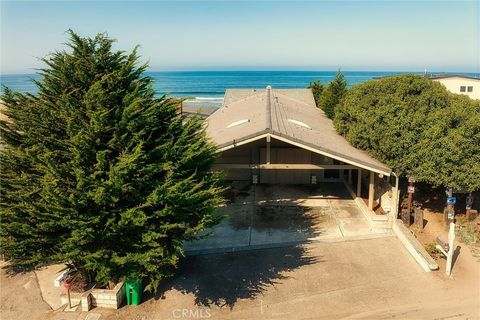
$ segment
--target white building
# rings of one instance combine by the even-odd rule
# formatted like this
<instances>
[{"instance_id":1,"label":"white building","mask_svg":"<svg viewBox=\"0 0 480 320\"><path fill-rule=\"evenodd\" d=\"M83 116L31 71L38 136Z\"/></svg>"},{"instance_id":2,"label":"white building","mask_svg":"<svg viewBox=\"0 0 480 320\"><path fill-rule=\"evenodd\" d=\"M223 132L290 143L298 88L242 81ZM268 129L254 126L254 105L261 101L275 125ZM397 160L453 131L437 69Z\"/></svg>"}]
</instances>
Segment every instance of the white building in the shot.
<instances>
[{"instance_id":1,"label":"white building","mask_svg":"<svg viewBox=\"0 0 480 320\"><path fill-rule=\"evenodd\" d=\"M468 96L473 99L480 99L480 78L470 77L466 76L448 75L443 75L441 76L431 76L430 78L435 81L442 83L450 92L458 94L464 94Z\"/></svg>"}]
</instances>

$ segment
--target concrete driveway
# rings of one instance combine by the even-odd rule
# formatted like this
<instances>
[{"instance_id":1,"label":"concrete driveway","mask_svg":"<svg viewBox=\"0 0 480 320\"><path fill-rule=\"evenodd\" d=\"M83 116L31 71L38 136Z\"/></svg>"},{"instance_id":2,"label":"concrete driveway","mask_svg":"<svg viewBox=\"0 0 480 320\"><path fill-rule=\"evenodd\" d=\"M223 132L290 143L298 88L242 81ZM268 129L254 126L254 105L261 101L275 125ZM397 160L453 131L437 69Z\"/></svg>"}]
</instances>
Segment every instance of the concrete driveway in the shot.
<instances>
[{"instance_id":1,"label":"concrete driveway","mask_svg":"<svg viewBox=\"0 0 480 320\"><path fill-rule=\"evenodd\" d=\"M451 278L446 278L443 272L424 273L394 236L385 236L380 238L329 242L314 242L276 248L217 254L190 256L182 260L175 277L163 280L156 293L144 293L142 304L138 306L124 306L118 310L96 308L89 312L53 312L42 299L34 273L24 273L9 277L2 268L0 275L1 289L0 319L8 320L28 319L33 320L80 320L97 319L102 320L215 319L366 319L480 319L478 258L473 258L467 246L463 246Z\"/></svg>"},{"instance_id":2,"label":"concrete driveway","mask_svg":"<svg viewBox=\"0 0 480 320\"><path fill-rule=\"evenodd\" d=\"M217 214L227 216L224 221L208 232L212 234L208 238L186 244L185 249L188 254L224 252L245 249L274 247L294 243L312 241L333 241L337 240L371 236L375 234L360 210L348 192L343 183L324 183L313 186L289 185L237 185L232 188L232 198L230 203L219 210Z\"/></svg>"},{"instance_id":3,"label":"concrete driveway","mask_svg":"<svg viewBox=\"0 0 480 320\"><path fill-rule=\"evenodd\" d=\"M228 253L190 256L183 261L176 276L164 282L156 295L145 295L141 306L128 306L104 320L157 319L181 319L182 312L186 312L185 319L366 319L479 319L478 269L473 266L469 271L456 269L455 280L446 279L441 272L424 273L394 235L371 239L335 241L331 242L314 242L274 248Z\"/></svg>"}]
</instances>

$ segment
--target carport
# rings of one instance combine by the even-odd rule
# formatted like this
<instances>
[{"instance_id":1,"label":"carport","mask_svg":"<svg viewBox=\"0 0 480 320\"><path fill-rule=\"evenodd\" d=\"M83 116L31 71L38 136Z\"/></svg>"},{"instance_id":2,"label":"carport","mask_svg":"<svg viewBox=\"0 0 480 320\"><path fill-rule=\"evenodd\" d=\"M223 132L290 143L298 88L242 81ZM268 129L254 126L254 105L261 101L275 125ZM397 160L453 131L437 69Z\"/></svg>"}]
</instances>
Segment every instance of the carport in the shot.
<instances>
[{"instance_id":1,"label":"carport","mask_svg":"<svg viewBox=\"0 0 480 320\"><path fill-rule=\"evenodd\" d=\"M358 197L362 194L362 182L368 186L368 206L371 210L374 206L376 180L390 177L391 169L371 157L365 152L351 146L342 136L337 133L332 123L316 105L310 89L273 89L269 86L265 89L227 89L223 106L206 119L206 132L218 147L218 157L216 168L225 171L228 179L234 181L248 181L254 184L275 184L317 185L321 183L345 181L355 190Z\"/></svg>"}]
</instances>

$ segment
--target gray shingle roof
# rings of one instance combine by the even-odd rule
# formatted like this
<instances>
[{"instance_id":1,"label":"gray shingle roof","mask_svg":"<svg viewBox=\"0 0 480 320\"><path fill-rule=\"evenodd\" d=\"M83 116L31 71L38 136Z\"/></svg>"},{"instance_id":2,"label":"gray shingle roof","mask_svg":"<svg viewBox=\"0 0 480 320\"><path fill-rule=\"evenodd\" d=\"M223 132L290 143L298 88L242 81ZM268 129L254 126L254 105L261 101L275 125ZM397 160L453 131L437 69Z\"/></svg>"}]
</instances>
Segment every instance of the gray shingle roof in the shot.
<instances>
[{"instance_id":1,"label":"gray shingle roof","mask_svg":"<svg viewBox=\"0 0 480 320\"><path fill-rule=\"evenodd\" d=\"M354 148L340 135L336 131L331 120L327 118L323 111L316 107L311 89L227 89L225 94L224 105L218 110L209 116L206 121L207 125L206 131L208 136L217 144L220 151L233 147L244 142L261 138L268 134L272 137L327 156L370 170L387 175L391 174L391 169L361 150Z\"/></svg>"}]
</instances>

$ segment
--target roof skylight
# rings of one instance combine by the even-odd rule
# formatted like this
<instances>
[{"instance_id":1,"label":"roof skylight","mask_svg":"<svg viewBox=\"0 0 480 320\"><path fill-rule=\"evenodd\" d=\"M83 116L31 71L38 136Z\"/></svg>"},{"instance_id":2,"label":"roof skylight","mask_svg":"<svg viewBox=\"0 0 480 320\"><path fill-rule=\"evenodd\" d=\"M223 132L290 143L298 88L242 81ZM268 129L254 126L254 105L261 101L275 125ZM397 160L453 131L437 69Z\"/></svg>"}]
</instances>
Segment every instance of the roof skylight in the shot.
<instances>
[{"instance_id":1,"label":"roof skylight","mask_svg":"<svg viewBox=\"0 0 480 320\"><path fill-rule=\"evenodd\" d=\"M237 121L230 124L225 128L230 128L238 126L243 124L249 122L249 119L244 119Z\"/></svg>"},{"instance_id":2,"label":"roof skylight","mask_svg":"<svg viewBox=\"0 0 480 320\"><path fill-rule=\"evenodd\" d=\"M289 122L302 127L309 129L311 129L311 127L305 123L297 120L292 119L288 119Z\"/></svg>"}]
</instances>

